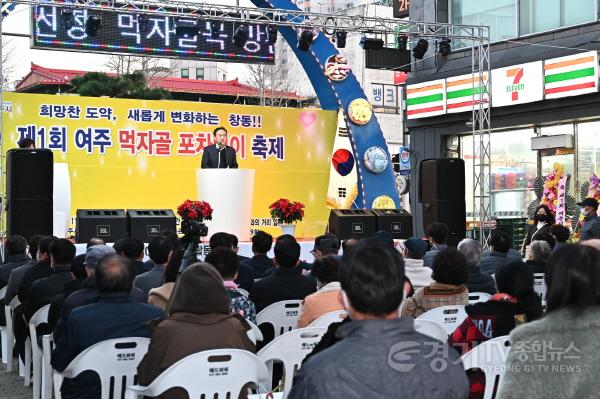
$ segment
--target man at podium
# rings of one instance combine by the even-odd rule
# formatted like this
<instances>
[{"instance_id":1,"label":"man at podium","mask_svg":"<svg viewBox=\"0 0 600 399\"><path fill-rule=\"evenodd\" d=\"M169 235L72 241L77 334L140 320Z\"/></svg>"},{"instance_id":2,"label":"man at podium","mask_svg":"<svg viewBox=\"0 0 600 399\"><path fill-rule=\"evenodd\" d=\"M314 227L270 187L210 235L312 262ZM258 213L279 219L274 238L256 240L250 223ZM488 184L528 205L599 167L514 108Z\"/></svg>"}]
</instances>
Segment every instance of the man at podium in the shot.
<instances>
[{"instance_id":1,"label":"man at podium","mask_svg":"<svg viewBox=\"0 0 600 399\"><path fill-rule=\"evenodd\" d=\"M227 130L223 127L218 127L212 132L215 139L215 143L204 148L201 164L201 168L239 168L236 159L236 154L234 148L225 144L227 141Z\"/></svg>"}]
</instances>

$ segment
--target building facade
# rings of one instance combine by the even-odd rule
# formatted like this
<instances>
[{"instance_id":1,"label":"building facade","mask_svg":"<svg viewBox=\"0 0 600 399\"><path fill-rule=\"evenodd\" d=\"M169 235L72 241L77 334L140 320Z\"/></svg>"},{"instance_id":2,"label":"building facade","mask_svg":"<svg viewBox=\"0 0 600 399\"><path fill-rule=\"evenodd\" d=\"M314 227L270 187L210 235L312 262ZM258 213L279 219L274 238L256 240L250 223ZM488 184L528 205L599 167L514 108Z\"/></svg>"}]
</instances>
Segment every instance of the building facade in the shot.
<instances>
[{"instance_id":1,"label":"building facade","mask_svg":"<svg viewBox=\"0 0 600 399\"><path fill-rule=\"evenodd\" d=\"M410 19L490 26L491 43L490 50L492 71L491 82L491 179L490 192L493 218L525 218L527 206L534 199L533 178L548 174L556 163L562 164L571 178L570 194L579 200L581 187L593 173L600 173L600 94L598 90L598 62L597 51L600 47L600 29L597 0L568 1L563 0L410 0ZM471 113L468 107L462 112L456 112L460 90L453 90L464 75L471 74L471 54L468 43L453 43L452 53L446 57L435 53L437 43L431 40L428 53L422 61L413 61L413 70L407 82L409 92L411 85L431 87L427 82L444 82L445 111L419 115L407 111L407 127L411 148L418 160L434 158L459 157L465 160L465 196L468 216L473 209L473 149ZM419 170L412 170L411 196L416 232L423 234L421 207L417 197ZM541 150L532 150L532 138L566 134L563 144ZM424 97L407 101L407 108L418 108Z\"/></svg>"}]
</instances>

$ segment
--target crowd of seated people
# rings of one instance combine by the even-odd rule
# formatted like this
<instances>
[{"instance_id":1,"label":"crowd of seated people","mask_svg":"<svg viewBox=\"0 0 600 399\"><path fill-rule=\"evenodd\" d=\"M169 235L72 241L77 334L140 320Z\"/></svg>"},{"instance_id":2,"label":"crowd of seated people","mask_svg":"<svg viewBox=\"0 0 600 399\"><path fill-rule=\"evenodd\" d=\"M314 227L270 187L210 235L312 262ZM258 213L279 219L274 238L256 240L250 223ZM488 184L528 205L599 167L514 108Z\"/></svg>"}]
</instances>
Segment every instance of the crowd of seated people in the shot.
<instances>
[{"instance_id":1,"label":"crowd of seated people","mask_svg":"<svg viewBox=\"0 0 600 399\"><path fill-rule=\"evenodd\" d=\"M257 348L247 334L259 313L277 301L302 300L297 328L306 327L325 314L345 310L347 318L331 325L295 375L290 398L365 397L482 398L485 381L480 371L465 372L458 357L491 338L510 335L512 348L507 361L507 372L498 389L498 398L539 397L594 397L595 371L600 364L594 338L600 323L600 252L593 240L582 244L566 244L562 228L547 225L542 215L536 230L532 229L525 260L511 246L508 234L498 229L490 236L491 251L483 251L480 242L464 238L456 248L446 244L448 227L437 222L427 230L427 238L412 237L401 243L393 240L389 233L380 232L367 239L352 238L342 241L330 233L316 238L310 263L301 257L301 244L291 235L274 236L260 230L252 238L252 257L241 257L236 236L222 231L210 236L210 251L205 257L192 251L186 237L180 240L175 233L166 232L148 243L149 261L144 261L144 243L134 238L121 239L111 246L96 238L87 243L86 253L76 257L76 247L68 240L49 236L9 237L5 243L5 260L0 266L0 287L7 286L1 305L7 305L17 297L21 303L14 309L15 353L23 359L29 319L45 305L50 305L48 323L39 327L39 334L53 333L55 346L50 364L60 372L81 352L100 341L123 337L150 337L150 347L138 367L138 383L146 385L179 360L191 354L210 349L241 349L255 353ZM449 366L441 370L432 367L427 346L433 339L416 332L413 320L433 309L447 305L464 306L467 317L442 345ZM87 371L62 383L61 391L64 398L100 398L100 384L96 373ZM532 367L544 349L535 342L550 342L574 353L560 364L577 367L577 373L552 372L552 359L545 360L550 369ZM547 312L543 311L542 300L533 288L533 273L544 273L547 287ZM412 342L410 356L393 356L400 342ZM469 293L490 293L490 299L469 306ZM160 396L166 398L186 398L182 389L173 389ZM518 356L517 345L528 345L530 356ZM530 373L517 372L528 366Z\"/></svg>"}]
</instances>

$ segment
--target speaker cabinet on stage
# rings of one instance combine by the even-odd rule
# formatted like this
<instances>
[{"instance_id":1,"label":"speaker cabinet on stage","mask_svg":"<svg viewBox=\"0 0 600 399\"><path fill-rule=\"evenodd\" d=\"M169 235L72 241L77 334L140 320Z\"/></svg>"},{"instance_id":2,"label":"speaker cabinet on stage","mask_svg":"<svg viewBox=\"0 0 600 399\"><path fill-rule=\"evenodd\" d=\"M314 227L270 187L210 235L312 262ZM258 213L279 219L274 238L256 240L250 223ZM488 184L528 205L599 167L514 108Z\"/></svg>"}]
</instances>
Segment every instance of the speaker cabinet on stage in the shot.
<instances>
[{"instance_id":1,"label":"speaker cabinet on stage","mask_svg":"<svg viewBox=\"0 0 600 399\"><path fill-rule=\"evenodd\" d=\"M452 158L450 159L431 159L422 161L420 165L419 184L419 200L422 204L423 218L423 227L425 231L430 224L437 222L446 224L451 232L448 238L448 244L455 245L466 236L465 175L465 168L463 159Z\"/></svg>"},{"instance_id":2,"label":"speaker cabinet on stage","mask_svg":"<svg viewBox=\"0 0 600 399\"><path fill-rule=\"evenodd\" d=\"M127 237L127 218L124 209L78 209L76 213L76 241L79 243L86 243L90 238L95 237L101 238L107 243L116 241L119 239Z\"/></svg>"},{"instance_id":3,"label":"speaker cabinet on stage","mask_svg":"<svg viewBox=\"0 0 600 399\"><path fill-rule=\"evenodd\" d=\"M371 237L377 230L377 218L371 210L351 209L334 209L330 211L329 222L329 232L334 234L341 239L345 239L353 237L360 238Z\"/></svg>"},{"instance_id":4,"label":"speaker cabinet on stage","mask_svg":"<svg viewBox=\"0 0 600 399\"><path fill-rule=\"evenodd\" d=\"M405 239L410 238L413 234L412 217L410 213L403 209L372 209L377 218L377 231L386 231L392 234L394 239Z\"/></svg>"},{"instance_id":5,"label":"speaker cabinet on stage","mask_svg":"<svg viewBox=\"0 0 600 399\"><path fill-rule=\"evenodd\" d=\"M34 234L52 235L53 231L53 156L52 151L45 149L12 149L7 152L6 168L7 198L7 235L20 235L29 240Z\"/></svg>"},{"instance_id":6,"label":"speaker cabinet on stage","mask_svg":"<svg viewBox=\"0 0 600 399\"><path fill-rule=\"evenodd\" d=\"M172 210L168 209L153 210L141 209L136 210L127 210L127 217L130 237L136 238L145 242L150 242L152 239L161 235L162 231L167 230L176 232L176 218Z\"/></svg>"}]
</instances>

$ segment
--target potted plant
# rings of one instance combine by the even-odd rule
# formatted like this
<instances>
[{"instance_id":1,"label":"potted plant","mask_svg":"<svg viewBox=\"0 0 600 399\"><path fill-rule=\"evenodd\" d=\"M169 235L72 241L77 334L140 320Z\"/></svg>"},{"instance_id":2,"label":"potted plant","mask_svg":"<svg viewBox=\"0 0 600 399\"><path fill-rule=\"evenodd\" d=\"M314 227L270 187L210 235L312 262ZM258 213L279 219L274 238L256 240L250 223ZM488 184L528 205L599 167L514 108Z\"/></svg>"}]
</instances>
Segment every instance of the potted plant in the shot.
<instances>
[{"instance_id":1,"label":"potted plant","mask_svg":"<svg viewBox=\"0 0 600 399\"><path fill-rule=\"evenodd\" d=\"M288 234L295 235L295 226L293 223L303 220L305 204L301 203L282 198L271 204L269 208L272 219L278 219L280 223L282 232L284 234Z\"/></svg>"},{"instance_id":2,"label":"potted plant","mask_svg":"<svg viewBox=\"0 0 600 399\"><path fill-rule=\"evenodd\" d=\"M181 227L182 233L186 235L199 237L208 235L208 230L206 226L203 222L206 220L212 220L212 214L213 210L209 203L204 201L195 201L187 199L182 204L177 207L177 213L182 218Z\"/></svg>"}]
</instances>

